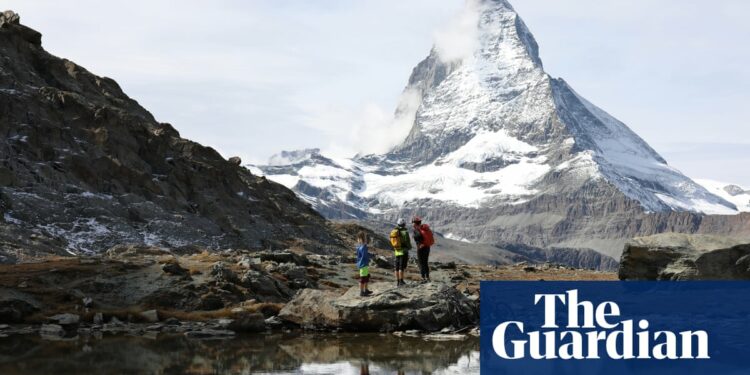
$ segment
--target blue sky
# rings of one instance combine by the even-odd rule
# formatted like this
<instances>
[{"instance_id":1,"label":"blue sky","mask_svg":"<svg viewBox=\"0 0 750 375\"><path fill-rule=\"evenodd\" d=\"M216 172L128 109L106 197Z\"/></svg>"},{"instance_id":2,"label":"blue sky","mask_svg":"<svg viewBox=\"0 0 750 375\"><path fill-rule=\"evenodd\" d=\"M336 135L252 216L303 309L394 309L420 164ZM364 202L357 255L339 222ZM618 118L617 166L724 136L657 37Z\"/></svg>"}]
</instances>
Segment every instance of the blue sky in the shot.
<instances>
[{"instance_id":1,"label":"blue sky","mask_svg":"<svg viewBox=\"0 0 750 375\"><path fill-rule=\"evenodd\" d=\"M172 123L182 135L213 147L226 156L240 155L249 162L261 162L280 150L317 146L341 154L386 147L387 137L379 140L376 132L361 130L377 128L389 117L413 67L428 54L435 34L463 7L463 0L347 0L161 1L153 0L109 1L79 0L74 3L49 0L4 0L3 7L18 10L24 23L44 33L44 48L57 55L71 59L95 73L115 78L130 96L139 101L161 121ZM564 78L583 96L625 122L675 166L692 177L738 183L750 187L750 64L750 25L746 21L750 2L743 0L719 0L711 2L688 0L517 0L512 3L537 38L546 69L552 76Z\"/></svg>"}]
</instances>

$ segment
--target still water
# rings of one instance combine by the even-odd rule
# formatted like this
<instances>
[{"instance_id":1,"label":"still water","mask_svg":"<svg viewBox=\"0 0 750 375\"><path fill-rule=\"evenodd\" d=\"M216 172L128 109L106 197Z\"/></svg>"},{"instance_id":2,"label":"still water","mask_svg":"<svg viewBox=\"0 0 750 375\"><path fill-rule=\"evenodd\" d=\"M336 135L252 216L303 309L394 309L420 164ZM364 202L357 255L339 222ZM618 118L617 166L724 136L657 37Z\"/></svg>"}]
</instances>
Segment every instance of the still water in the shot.
<instances>
[{"instance_id":1,"label":"still water","mask_svg":"<svg viewBox=\"0 0 750 375\"><path fill-rule=\"evenodd\" d=\"M176 335L152 337L128 336L81 337L67 341L49 341L33 336L12 336L0 339L0 374L8 375L23 374L479 374L479 338L471 338L461 341L426 341L422 339L373 334L270 334L266 335L240 336L231 340L195 340Z\"/></svg>"}]
</instances>

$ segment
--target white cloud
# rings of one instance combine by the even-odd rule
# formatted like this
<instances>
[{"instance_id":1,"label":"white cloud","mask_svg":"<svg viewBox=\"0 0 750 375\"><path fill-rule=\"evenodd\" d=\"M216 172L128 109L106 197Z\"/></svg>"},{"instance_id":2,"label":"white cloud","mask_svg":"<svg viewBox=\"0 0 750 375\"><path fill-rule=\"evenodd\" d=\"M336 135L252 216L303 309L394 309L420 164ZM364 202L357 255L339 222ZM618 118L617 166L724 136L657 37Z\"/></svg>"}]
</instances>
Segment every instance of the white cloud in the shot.
<instances>
[{"instance_id":1,"label":"white cloud","mask_svg":"<svg viewBox=\"0 0 750 375\"><path fill-rule=\"evenodd\" d=\"M465 8L443 28L436 31L434 37L436 50L441 59L446 62L450 62L462 60L471 56L476 48L479 17L483 5L481 0L467 0Z\"/></svg>"},{"instance_id":2,"label":"white cloud","mask_svg":"<svg viewBox=\"0 0 750 375\"><path fill-rule=\"evenodd\" d=\"M400 97L398 108L395 115L390 111L373 102L364 103L359 109L353 110L329 105L323 106L308 103L302 111L308 114L302 119L307 125L328 134L333 141L323 150L332 155L349 157L356 153L364 154L381 153L387 152L406 138L414 122L416 113L421 103L421 97L418 91L412 90L406 90Z\"/></svg>"}]
</instances>

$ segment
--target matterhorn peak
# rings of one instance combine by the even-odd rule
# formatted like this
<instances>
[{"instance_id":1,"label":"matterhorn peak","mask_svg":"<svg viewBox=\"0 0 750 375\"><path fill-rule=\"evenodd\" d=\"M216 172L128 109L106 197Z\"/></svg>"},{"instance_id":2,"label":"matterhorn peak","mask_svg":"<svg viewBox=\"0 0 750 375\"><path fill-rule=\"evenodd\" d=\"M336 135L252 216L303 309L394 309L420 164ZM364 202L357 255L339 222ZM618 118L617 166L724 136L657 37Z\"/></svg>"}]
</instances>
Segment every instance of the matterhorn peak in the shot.
<instances>
[{"instance_id":1,"label":"matterhorn peak","mask_svg":"<svg viewBox=\"0 0 750 375\"><path fill-rule=\"evenodd\" d=\"M619 254L623 243L612 239L608 225L615 216L682 211L707 214L734 214L737 206L712 193L668 165L660 155L626 125L575 92L564 80L550 77L544 70L535 38L511 5L506 0L468 0L462 13L442 31L437 33L431 54L414 68L404 92L404 100L396 109L396 117L412 125L408 136L388 153L338 160L320 157L287 167L260 168L271 178L288 185L327 217L394 218L417 210L436 219L454 235L475 242L493 243L509 241L539 246L558 245L597 248L609 254ZM602 216L601 227L589 222L592 214ZM538 236L546 231L555 232L545 239Z\"/></svg>"}]
</instances>

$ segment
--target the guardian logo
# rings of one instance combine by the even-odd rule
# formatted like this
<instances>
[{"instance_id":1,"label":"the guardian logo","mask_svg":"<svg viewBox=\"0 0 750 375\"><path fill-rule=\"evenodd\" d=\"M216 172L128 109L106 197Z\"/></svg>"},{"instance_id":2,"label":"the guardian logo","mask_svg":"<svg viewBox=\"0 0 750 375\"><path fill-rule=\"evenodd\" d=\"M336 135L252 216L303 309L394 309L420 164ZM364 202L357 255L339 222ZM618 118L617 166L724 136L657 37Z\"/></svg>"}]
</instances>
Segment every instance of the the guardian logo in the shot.
<instances>
[{"instance_id":1,"label":"the guardian logo","mask_svg":"<svg viewBox=\"0 0 750 375\"><path fill-rule=\"evenodd\" d=\"M536 308L543 309L543 317L544 321L539 330L527 332L523 321L505 321L497 325L491 333L492 347L497 356L505 360L584 360L597 359L626 360L684 360L709 359L709 334L703 330L685 330L678 332L663 330L652 331L648 320L621 319L620 305L611 301L605 301L596 305L590 301L579 299L579 291L575 289L558 294L535 294L533 303ZM558 311L567 311L567 319L558 317Z\"/></svg>"}]
</instances>

